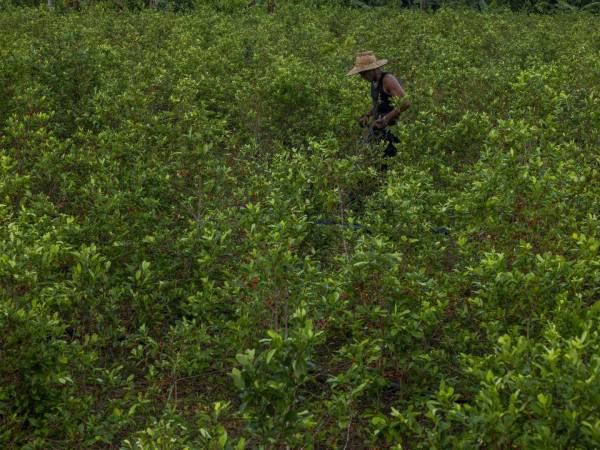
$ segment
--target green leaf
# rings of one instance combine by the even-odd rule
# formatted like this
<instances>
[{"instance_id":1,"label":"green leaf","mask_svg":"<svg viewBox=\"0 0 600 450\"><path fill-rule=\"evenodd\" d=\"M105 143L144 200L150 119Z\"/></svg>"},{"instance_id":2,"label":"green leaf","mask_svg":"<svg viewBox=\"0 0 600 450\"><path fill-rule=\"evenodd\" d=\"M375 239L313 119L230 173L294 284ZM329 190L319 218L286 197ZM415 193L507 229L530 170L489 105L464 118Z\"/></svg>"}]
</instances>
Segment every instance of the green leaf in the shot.
<instances>
[{"instance_id":1,"label":"green leaf","mask_svg":"<svg viewBox=\"0 0 600 450\"><path fill-rule=\"evenodd\" d=\"M233 367L231 375L233 379L234 383L234 384L238 389L243 390L245 387L245 383L243 379L242 375L239 369Z\"/></svg>"},{"instance_id":2,"label":"green leaf","mask_svg":"<svg viewBox=\"0 0 600 450\"><path fill-rule=\"evenodd\" d=\"M235 447L236 450L244 450L246 446L246 442L245 438L241 437Z\"/></svg>"},{"instance_id":3,"label":"green leaf","mask_svg":"<svg viewBox=\"0 0 600 450\"><path fill-rule=\"evenodd\" d=\"M242 366L246 367L251 365L254 360L255 353L255 349L250 349L252 350L248 350L244 353L239 353L236 355L236 359Z\"/></svg>"},{"instance_id":4,"label":"green leaf","mask_svg":"<svg viewBox=\"0 0 600 450\"><path fill-rule=\"evenodd\" d=\"M266 362L268 365L277 351L279 349L271 349L267 354L266 358Z\"/></svg>"},{"instance_id":5,"label":"green leaf","mask_svg":"<svg viewBox=\"0 0 600 450\"><path fill-rule=\"evenodd\" d=\"M223 448L226 446L228 439L228 435L226 430L223 430L219 437L219 438L218 442L222 449Z\"/></svg>"},{"instance_id":6,"label":"green leaf","mask_svg":"<svg viewBox=\"0 0 600 450\"><path fill-rule=\"evenodd\" d=\"M272 330L268 330L267 333L269 337L270 337L274 344L278 346L282 344L283 343L283 339L281 335L280 335L276 332Z\"/></svg>"}]
</instances>

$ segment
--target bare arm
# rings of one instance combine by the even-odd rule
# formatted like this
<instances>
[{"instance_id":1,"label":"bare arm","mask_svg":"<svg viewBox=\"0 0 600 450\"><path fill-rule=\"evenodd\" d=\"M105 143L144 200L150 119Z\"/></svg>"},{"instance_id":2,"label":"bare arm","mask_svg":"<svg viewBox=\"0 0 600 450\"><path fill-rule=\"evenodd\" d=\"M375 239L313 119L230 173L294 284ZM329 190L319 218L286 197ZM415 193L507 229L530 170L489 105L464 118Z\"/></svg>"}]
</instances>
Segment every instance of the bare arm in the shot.
<instances>
[{"instance_id":1,"label":"bare arm","mask_svg":"<svg viewBox=\"0 0 600 450\"><path fill-rule=\"evenodd\" d=\"M398 80L394 76L390 74L384 78L383 83L383 88L385 92L393 97L397 97L400 98L405 97L405 93L403 89ZM395 108L391 111L385 116L383 118L386 124L391 122L395 120L401 113L407 110L411 106L411 102L407 98L401 105Z\"/></svg>"}]
</instances>

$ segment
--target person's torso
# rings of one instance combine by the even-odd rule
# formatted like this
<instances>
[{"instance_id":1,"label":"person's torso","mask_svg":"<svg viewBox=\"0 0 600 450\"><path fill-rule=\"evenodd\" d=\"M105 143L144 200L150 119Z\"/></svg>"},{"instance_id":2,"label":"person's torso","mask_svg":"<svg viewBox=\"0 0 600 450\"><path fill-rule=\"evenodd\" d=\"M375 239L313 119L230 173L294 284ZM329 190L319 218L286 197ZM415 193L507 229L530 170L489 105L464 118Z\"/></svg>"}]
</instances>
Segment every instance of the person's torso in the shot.
<instances>
[{"instance_id":1,"label":"person's torso","mask_svg":"<svg viewBox=\"0 0 600 450\"><path fill-rule=\"evenodd\" d=\"M384 89L383 84L384 77L389 74L387 72L383 72L379 80L371 83L371 95L373 103L373 114L375 119L382 117L387 114L394 109L393 105L391 103L391 95L387 94Z\"/></svg>"}]
</instances>

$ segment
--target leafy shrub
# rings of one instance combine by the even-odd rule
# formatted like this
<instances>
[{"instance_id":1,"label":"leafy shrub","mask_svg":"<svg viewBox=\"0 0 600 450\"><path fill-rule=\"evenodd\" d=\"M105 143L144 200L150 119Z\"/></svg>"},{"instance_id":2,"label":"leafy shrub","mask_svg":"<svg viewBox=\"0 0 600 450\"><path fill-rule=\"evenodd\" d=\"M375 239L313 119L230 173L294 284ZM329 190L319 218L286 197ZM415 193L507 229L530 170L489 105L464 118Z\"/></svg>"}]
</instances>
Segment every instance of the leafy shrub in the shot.
<instances>
[{"instance_id":1,"label":"leafy shrub","mask_svg":"<svg viewBox=\"0 0 600 450\"><path fill-rule=\"evenodd\" d=\"M35 9L8 8L0 14L0 349L0 441L2 448L312 448L598 448L597 321L600 278L599 232L599 31L595 17L582 13L547 16L441 9L435 15L384 8L343 8L338 2L309 6L300 2L279 2L274 16L234 1L198 3L194 13L152 12L124 13L104 4L61 15ZM366 146L355 120L369 107L368 86L359 79L344 77L357 51L370 48L389 60L414 104L392 128L399 139L397 157L383 161L380 149ZM144 9L145 3L115 5L116 9Z\"/></svg>"}]
</instances>

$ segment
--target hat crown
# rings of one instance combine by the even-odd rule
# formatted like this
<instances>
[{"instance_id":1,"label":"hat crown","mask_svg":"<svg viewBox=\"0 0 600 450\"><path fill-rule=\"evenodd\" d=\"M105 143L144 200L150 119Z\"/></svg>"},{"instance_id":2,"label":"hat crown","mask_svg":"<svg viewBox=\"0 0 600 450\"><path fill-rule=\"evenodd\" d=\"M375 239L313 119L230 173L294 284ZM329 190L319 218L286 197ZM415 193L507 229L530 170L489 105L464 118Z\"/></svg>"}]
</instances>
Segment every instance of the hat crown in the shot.
<instances>
[{"instance_id":1,"label":"hat crown","mask_svg":"<svg viewBox=\"0 0 600 450\"><path fill-rule=\"evenodd\" d=\"M372 51L368 51L366 52L362 52L358 54L355 61L355 65L359 67L361 67L368 66L377 62L377 59Z\"/></svg>"}]
</instances>

